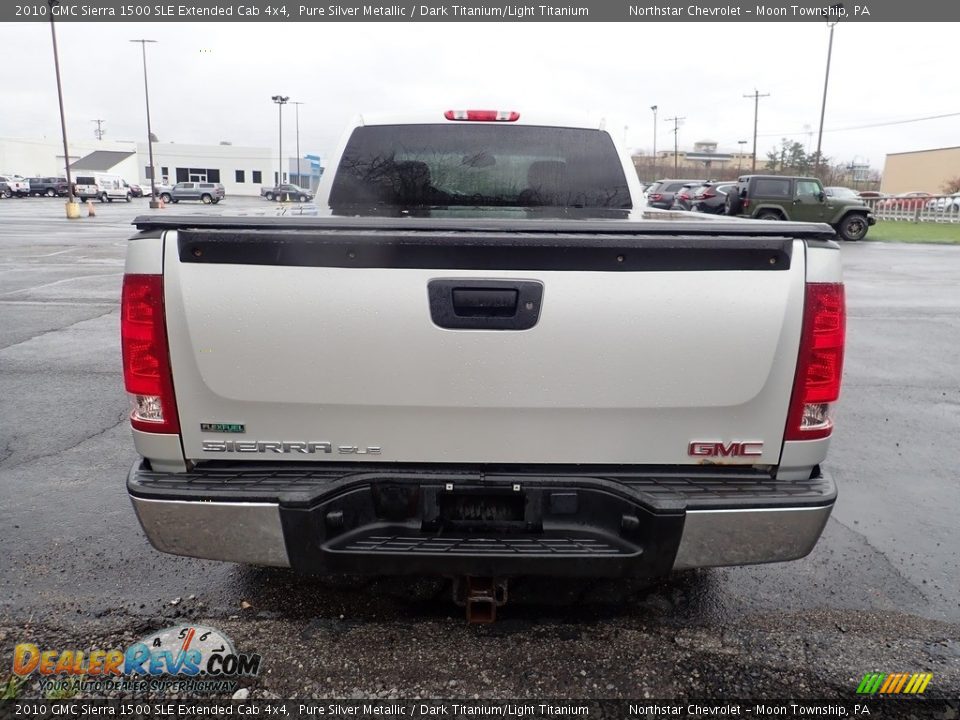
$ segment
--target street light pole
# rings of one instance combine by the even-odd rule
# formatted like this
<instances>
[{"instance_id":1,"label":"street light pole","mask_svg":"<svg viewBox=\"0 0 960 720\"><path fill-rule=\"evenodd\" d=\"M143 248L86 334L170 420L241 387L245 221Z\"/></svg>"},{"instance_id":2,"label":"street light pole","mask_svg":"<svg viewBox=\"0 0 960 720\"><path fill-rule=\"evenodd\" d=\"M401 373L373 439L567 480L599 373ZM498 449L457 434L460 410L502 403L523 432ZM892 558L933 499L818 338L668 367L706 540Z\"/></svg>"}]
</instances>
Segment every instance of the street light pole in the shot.
<instances>
[{"instance_id":1,"label":"street light pole","mask_svg":"<svg viewBox=\"0 0 960 720\"><path fill-rule=\"evenodd\" d=\"M299 106L306 104L302 102L292 101L290 102L296 106L296 140L297 162L297 184L302 187L301 164L301 158L299 142Z\"/></svg>"},{"instance_id":2,"label":"street light pole","mask_svg":"<svg viewBox=\"0 0 960 720\"><path fill-rule=\"evenodd\" d=\"M54 7L58 6L60 0L48 0L55 67L62 134L64 152L65 170L68 192L68 200L66 208L66 215L68 219L79 218L79 210L75 205L75 200L71 175L66 127L57 42L54 19Z\"/></svg>"},{"instance_id":3,"label":"street light pole","mask_svg":"<svg viewBox=\"0 0 960 720\"><path fill-rule=\"evenodd\" d=\"M656 181L657 167L656 142L657 142L657 117L658 105L653 105L649 107L653 113L653 174L652 181Z\"/></svg>"},{"instance_id":4,"label":"street light pole","mask_svg":"<svg viewBox=\"0 0 960 720\"><path fill-rule=\"evenodd\" d=\"M145 96L148 136L148 152L150 167L151 199L148 206L152 209L157 209L161 207L157 197L155 178L156 175L152 147L153 137L150 112L149 99L147 70L145 49L146 43L155 43L158 41L146 39L136 39L129 42L141 43L143 63Z\"/></svg>"},{"instance_id":5,"label":"street light pole","mask_svg":"<svg viewBox=\"0 0 960 720\"><path fill-rule=\"evenodd\" d=\"M820 120L816 153L816 161L814 174L819 177L821 162L821 146L828 86L834 33L834 29L838 21L835 20L826 22L830 29L825 77Z\"/></svg>"},{"instance_id":6,"label":"street light pole","mask_svg":"<svg viewBox=\"0 0 960 720\"><path fill-rule=\"evenodd\" d=\"M282 106L289 101L289 96L276 95L271 98L278 105L279 115L279 151L278 174L276 185L278 187L283 183L282 174L282 166L283 162L282 157Z\"/></svg>"},{"instance_id":7,"label":"street light pole","mask_svg":"<svg viewBox=\"0 0 960 720\"><path fill-rule=\"evenodd\" d=\"M756 172L757 146L758 109L759 98L763 97L769 97L769 94L760 94L756 89L753 94L744 95L745 98L753 98L755 102L754 124L753 139L753 151L751 172Z\"/></svg>"}]
</instances>

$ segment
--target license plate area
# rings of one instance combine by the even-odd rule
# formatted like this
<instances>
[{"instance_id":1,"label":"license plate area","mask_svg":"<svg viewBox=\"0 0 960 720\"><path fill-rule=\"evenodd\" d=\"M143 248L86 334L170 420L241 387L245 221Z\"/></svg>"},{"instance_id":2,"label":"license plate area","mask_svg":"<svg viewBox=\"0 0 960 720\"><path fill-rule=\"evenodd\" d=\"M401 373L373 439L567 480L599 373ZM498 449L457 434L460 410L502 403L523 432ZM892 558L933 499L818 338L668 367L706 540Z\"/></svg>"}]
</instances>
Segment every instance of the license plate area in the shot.
<instances>
[{"instance_id":1,"label":"license plate area","mask_svg":"<svg viewBox=\"0 0 960 720\"><path fill-rule=\"evenodd\" d=\"M423 524L424 529L433 530L445 529L463 532L527 532L540 530L539 518L534 522L526 493L510 489L494 490L487 488L459 488L455 491L440 490L435 496L434 512L426 515Z\"/></svg>"}]
</instances>

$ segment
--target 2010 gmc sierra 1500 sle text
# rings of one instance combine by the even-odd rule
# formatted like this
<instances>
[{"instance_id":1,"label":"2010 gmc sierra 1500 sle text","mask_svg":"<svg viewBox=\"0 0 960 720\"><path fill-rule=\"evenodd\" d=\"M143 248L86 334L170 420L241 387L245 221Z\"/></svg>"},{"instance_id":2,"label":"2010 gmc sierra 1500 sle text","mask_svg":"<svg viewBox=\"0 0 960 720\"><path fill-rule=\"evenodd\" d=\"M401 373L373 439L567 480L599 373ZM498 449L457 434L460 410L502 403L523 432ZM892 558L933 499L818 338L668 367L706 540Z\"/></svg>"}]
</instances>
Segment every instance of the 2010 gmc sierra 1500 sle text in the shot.
<instances>
[{"instance_id":1,"label":"2010 gmc sierra 1500 sle text","mask_svg":"<svg viewBox=\"0 0 960 720\"><path fill-rule=\"evenodd\" d=\"M492 619L504 579L516 575L659 576L674 569L791 560L811 552L836 500L835 484L823 471L841 379L846 315L838 249L828 225L693 217L683 212L641 216L637 173L603 127L496 111L447 111L413 117L361 118L346 134L311 215L275 217L183 216L137 218L141 232L130 240L121 302L125 386L133 398L132 431L140 459L129 472L127 488L147 538L159 550L189 556L295 568L300 571L434 574L470 579L460 585L473 619Z\"/></svg>"}]
</instances>

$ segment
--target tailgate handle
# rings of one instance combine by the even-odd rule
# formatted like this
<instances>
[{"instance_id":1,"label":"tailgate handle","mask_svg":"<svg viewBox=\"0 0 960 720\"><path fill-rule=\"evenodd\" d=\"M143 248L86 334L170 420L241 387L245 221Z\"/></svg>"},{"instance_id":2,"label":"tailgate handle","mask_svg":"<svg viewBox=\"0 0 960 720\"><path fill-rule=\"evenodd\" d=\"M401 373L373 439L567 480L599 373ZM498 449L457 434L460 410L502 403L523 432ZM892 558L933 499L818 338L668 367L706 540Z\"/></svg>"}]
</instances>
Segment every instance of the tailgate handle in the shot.
<instances>
[{"instance_id":1,"label":"tailgate handle","mask_svg":"<svg viewBox=\"0 0 960 720\"><path fill-rule=\"evenodd\" d=\"M519 291L515 289L471 288L455 288L452 292L452 301L455 314L461 317L512 317L516 314Z\"/></svg>"},{"instance_id":2,"label":"tailgate handle","mask_svg":"<svg viewBox=\"0 0 960 720\"><path fill-rule=\"evenodd\" d=\"M540 281L516 280L495 280L452 278L432 279L428 284L428 295L432 321L440 327L450 329L523 330L534 327L539 318L544 286Z\"/></svg>"}]
</instances>

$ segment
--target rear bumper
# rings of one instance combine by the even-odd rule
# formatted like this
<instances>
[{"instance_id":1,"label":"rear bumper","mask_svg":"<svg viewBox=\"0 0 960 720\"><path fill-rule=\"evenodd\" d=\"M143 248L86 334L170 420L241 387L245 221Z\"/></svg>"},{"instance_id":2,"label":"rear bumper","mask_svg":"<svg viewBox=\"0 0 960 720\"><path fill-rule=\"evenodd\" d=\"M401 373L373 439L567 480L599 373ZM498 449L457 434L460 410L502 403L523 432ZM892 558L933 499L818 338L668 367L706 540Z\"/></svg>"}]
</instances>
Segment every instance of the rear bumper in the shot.
<instances>
[{"instance_id":1,"label":"rear bumper","mask_svg":"<svg viewBox=\"0 0 960 720\"><path fill-rule=\"evenodd\" d=\"M262 565L289 566L306 573L350 572L357 573L497 576L534 575L597 577L661 576L674 569L784 561L803 557L812 550L826 523L837 495L829 476L801 482L774 481L760 476L729 475L687 477L600 472L587 475L569 472L544 473L542 468L495 472L462 470L354 467L233 469L222 467L182 474L155 473L139 461L128 475L128 489L139 520L154 548L173 554Z\"/></svg>"}]
</instances>

